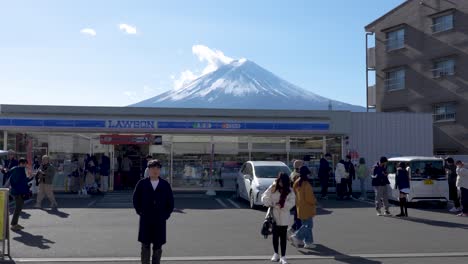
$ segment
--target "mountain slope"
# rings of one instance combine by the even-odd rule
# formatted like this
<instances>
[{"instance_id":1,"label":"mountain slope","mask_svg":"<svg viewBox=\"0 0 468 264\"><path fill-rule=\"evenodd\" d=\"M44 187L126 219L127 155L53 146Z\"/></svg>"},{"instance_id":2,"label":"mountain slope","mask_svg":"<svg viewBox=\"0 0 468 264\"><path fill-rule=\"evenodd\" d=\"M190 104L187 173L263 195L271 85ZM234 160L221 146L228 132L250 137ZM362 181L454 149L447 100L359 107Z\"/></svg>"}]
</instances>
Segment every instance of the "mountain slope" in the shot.
<instances>
[{"instance_id":1,"label":"mountain slope","mask_svg":"<svg viewBox=\"0 0 468 264\"><path fill-rule=\"evenodd\" d=\"M133 105L139 107L177 107L192 108L225 108L248 109L292 109L315 110L328 110L330 102L333 110L365 111L363 107L352 105L322 97L292 84L280 78L249 60L242 59L234 61L229 64L221 66L215 71L200 77L179 90L172 90Z\"/></svg>"}]
</instances>

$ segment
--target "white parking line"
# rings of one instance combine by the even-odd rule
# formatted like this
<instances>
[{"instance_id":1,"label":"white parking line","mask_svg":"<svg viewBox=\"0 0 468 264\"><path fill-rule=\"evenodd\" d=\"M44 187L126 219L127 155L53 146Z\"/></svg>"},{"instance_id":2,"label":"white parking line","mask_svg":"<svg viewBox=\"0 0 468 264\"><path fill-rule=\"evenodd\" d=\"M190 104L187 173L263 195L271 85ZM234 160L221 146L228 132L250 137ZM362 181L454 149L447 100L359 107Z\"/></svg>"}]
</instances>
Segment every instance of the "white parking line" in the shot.
<instances>
[{"instance_id":1,"label":"white parking line","mask_svg":"<svg viewBox=\"0 0 468 264\"><path fill-rule=\"evenodd\" d=\"M235 207L239 209L241 208L239 205L230 199L228 199L228 203L229 202Z\"/></svg>"},{"instance_id":2,"label":"white parking line","mask_svg":"<svg viewBox=\"0 0 468 264\"><path fill-rule=\"evenodd\" d=\"M227 208L227 206L223 201L218 198L215 199L222 207Z\"/></svg>"},{"instance_id":3,"label":"white parking line","mask_svg":"<svg viewBox=\"0 0 468 264\"><path fill-rule=\"evenodd\" d=\"M322 259L349 258L383 259L388 258L427 258L440 257L438 258L447 257L468 257L468 252L454 252L450 253L400 253L378 254L369 254L331 255L327 256L313 255L289 255L287 259L304 260ZM95 258L78 257L76 258L19 258L15 259L16 263L52 262L112 262L116 263L121 262L136 262L140 261L140 257L115 257L111 258L107 257ZM266 260L272 256L195 256L193 257L163 257L162 261L226 261L245 260L243 261Z\"/></svg>"}]
</instances>

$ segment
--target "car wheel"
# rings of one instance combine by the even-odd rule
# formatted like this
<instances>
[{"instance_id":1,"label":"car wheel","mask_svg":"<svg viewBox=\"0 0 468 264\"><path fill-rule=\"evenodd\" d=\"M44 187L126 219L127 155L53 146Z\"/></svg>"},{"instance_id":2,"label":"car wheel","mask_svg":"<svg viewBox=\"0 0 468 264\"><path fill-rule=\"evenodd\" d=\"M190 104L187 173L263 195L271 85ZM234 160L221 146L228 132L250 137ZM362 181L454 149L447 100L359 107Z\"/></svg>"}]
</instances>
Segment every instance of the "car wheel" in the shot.
<instances>
[{"instance_id":1,"label":"car wheel","mask_svg":"<svg viewBox=\"0 0 468 264\"><path fill-rule=\"evenodd\" d=\"M254 197L252 192L250 192L249 199L250 208L252 209L256 209L256 206L254 201Z\"/></svg>"}]
</instances>

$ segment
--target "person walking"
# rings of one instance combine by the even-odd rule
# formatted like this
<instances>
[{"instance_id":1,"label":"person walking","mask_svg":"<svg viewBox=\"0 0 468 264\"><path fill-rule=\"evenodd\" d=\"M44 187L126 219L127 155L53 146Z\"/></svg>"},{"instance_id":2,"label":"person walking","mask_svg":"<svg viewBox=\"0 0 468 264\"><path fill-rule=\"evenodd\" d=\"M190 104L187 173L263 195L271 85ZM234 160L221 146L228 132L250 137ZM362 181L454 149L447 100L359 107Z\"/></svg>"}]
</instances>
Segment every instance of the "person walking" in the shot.
<instances>
[{"instance_id":1,"label":"person walking","mask_svg":"<svg viewBox=\"0 0 468 264\"><path fill-rule=\"evenodd\" d=\"M386 166L387 166L388 159L385 157L381 157L380 162L375 165L373 170L372 181L372 186L374 187L375 195L375 204L378 217L382 215L381 211L382 203L385 208L384 216L391 216L389 209L389 190L388 186L390 183L388 179L388 175Z\"/></svg>"},{"instance_id":2,"label":"person walking","mask_svg":"<svg viewBox=\"0 0 468 264\"><path fill-rule=\"evenodd\" d=\"M299 171L303 164L303 160L295 160L293 164L295 170L291 173L290 178L291 186L292 188L294 183L298 178L299 180L300 175ZM301 225L301 221L300 220L297 216L297 210L295 204L294 207L290 210L293 212L294 218L294 222L290 229L288 231L288 237L290 237L295 231L299 229Z\"/></svg>"},{"instance_id":3,"label":"person walking","mask_svg":"<svg viewBox=\"0 0 468 264\"><path fill-rule=\"evenodd\" d=\"M296 203L298 218L301 219L302 224L299 230L298 229L292 237L291 235L291 240L294 246L300 247L303 242L303 248L307 249L311 249L315 248L313 236L313 219L316 214L316 206L317 202L314 194L312 186L308 180L308 174L310 174L310 170L306 166L302 166L300 170L300 178L295 182L293 187L296 197Z\"/></svg>"},{"instance_id":4,"label":"person walking","mask_svg":"<svg viewBox=\"0 0 468 264\"><path fill-rule=\"evenodd\" d=\"M351 156L350 155L346 155L345 167L347 174L347 176L345 180L346 184L345 183L346 193L346 199L351 199L355 198L353 196L352 183L356 176L355 172L355 168L354 165L351 160Z\"/></svg>"},{"instance_id":5,"label":"person walking","mask_svg":"<svg viewBox=\"0 0 468 264\"><path fill-rule=\"evenodd\" d=\"M459 196L458 189L456 185L457 177L457 166L456 166L453 158L450 157L446 159L446 163L447 163L445 167L448 183L449 189L449 199L454 202L453 203L454 205L449 211L453 213L456 213L461 211L460 197Z\"/></svg>"},{"instance_id":6,"label":"person walking","mask_svg":"<svg viewBox=\"0 0 468 264\"><path fill-rule=\"evenodd\" d=\"M108 190L109 183L110 167L110 158L104 154L101 157L101 163L99 167L100 169L100 180L101 188L103 192L107 192Z\"/></svg>"},{"instance_id":7,"label":"person walking","mask_svg":"<svg viewBox=\"0 0 468 264\"><path fill-rule=\"evenodd\" d=\"M295 204L295 195L291 187L291 182L289 177L286 173L280 172L274 183L266 190L261 199L264 205L272 210L274 222L272 240L274 253L270 261L279 262L282 264L287 264L286 254L287 236L287 231L290 220L290 211ZM279 244L281 244L281 258L278 252Z\"/></svg>"},{"instance_id":8,"label":"person walking","mask_svg":"<svg viewBox=\"0 0 468 264\"><path fill-rule=\"evenodd\" d=\"M360 182L360 186L361 196L358 198L361 200L366 200L367 198L367 187L366 185L369 174L369 171L366 164L365 158L362 157L359 159L359 163L356 170L356 175Z\"/></svg>"},{"instance_id":9,"label":"person walking","mask_svg":"<svg viewBox=\"0 0 468 264\"><path fill-rule=\"evenodd\" d=\"M462 212L457 216L461 216L468 217L468 169L464 168L464 165L462 161L458 160L456 163L457 169L456 171L458 176L457 175L456 186L460 189Z\"/></svg>"},{"instance_id":10,"label":"person walking","mask_svg":"<svg viewBox=\"0 0 468 264\"><path fill-rule=\"evenodd\" d=\"M332 174L333 169L331 165L330 164L332 158L331 154L327 153L325 156L320 159L320 162L318 175L321 187L321 199L328 199L328 195L329 179Z\"/></svg>"},{"instance_id":11,"label":"person walking","mask_svg":"<svg viewBox=\"0 0 468 264\"><path fill-rule=\"evenodd\" d=\"M42 158L42 163L37 173L37 176L39 180L39 189L38 193L35 208L42 208L41 202L46 195L50 201L52 209L57 209L58 205L55 199L53 189L53 181L55 174L56 170L54 166L50 164L50 160L49 156L45 155Z\"/></svg>"},{"instance_id":12,"label":"person walking","mask_svg":"<svg viewBox=\"0 0 468 264\"><path fill-rule=\"evenodd\" d=\"M9 178L10 186L10 191L15 200L15 208L11 223L11 230L16 231L23 229L24 227L18 224L19 217L24 205L24 200L28 198L29 194L29 187L28 183L32 177L28 177L26 171L26 167L28 163L26 159L20 158L18 163L19 165L15 167L10 170L10 180Z\"/></svg>"},{"instance_id":13,"label":"person walking","mask_svg":"<svg viewBox=\"0 0 468 264\"><path fill-rule=\"evenodd\" d=\"M151 245L153 245L152 264L159 264L162 256L162 247L166 242L166 222L170 217L174 209L174 199L172 190L170 184L160 177L160 171L162 166L159 160L150 160L147 166L149 170L149 177L139 180L135 188L133 196L133 205L136 212L140 219L139 226L138 241L141 242L141 264L149 264L151 256Z\"/></svg>"},{"instance_id":14,"label":"person walking","mask_svg":"<svg viewBox=\"0 0 468 264\"><path fill-rule=\"evenodd\" d=\"M130 187L132 184L132 178L131 171L133 164L132 162L127 155L124 155L122 162L121 168L122 172L122 177L124 185L124 188L130 188Z\"/></svg>"},{"instance_id":15,"label":"person walking","mask_svg":"<svg viewBox=\"0 0 468 264\"><path fill-rule=\"evenodd\" d=\"M407 166L405 162L400 162L398 166L395 180L396 184L396 189L400 190L399 191L399 192L400 214L396 215L398 217L408 217L407 195L410 193L410 180L409 173L407 169Z\"/></svg>"},{"instance_id":16,"label":"person walking","mask_svg":"<svg viewBox=\"0 0 468 264\"><path fill-rule=\"evenodd\" d=\"M346 181L347 173L345 168L345 164L344 160L340 160L337 165L335 171L336 191L337 196L337 200L343 200L346 193Z\"/></svg>"}]
</instances>

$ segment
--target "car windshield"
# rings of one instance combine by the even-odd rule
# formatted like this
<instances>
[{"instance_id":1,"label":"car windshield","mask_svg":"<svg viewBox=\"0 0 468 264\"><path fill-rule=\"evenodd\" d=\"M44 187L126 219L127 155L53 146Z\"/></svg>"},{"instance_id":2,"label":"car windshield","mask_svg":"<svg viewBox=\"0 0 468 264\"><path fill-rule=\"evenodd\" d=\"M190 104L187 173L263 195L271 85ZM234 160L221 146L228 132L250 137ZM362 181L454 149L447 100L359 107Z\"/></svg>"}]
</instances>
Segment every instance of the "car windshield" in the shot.
<instances>
[{"instance_id":1,"label":"car windshield","mask_svg":"<svg viewBox=\"0 0 468 264\"><path fill-rule=\"evenodd\" d=\"M290 173L290 169L286 166L256 166L255 169L255 173L258 178L275 178L278 176L279 172L283 172L289 175Z\"/></svg>"},{"instance_id":2,"label":"car windshield","mask_svg":"<svg viewBox=\"0 0 468 264\"><path fill-rule=\"evenodd\" d=\"M424 176L429 177L435 177L443 175L445 175L444 169L442 161L412 161L410 165L411 169L412 177Z\"/></svg>"}]
</instances>

